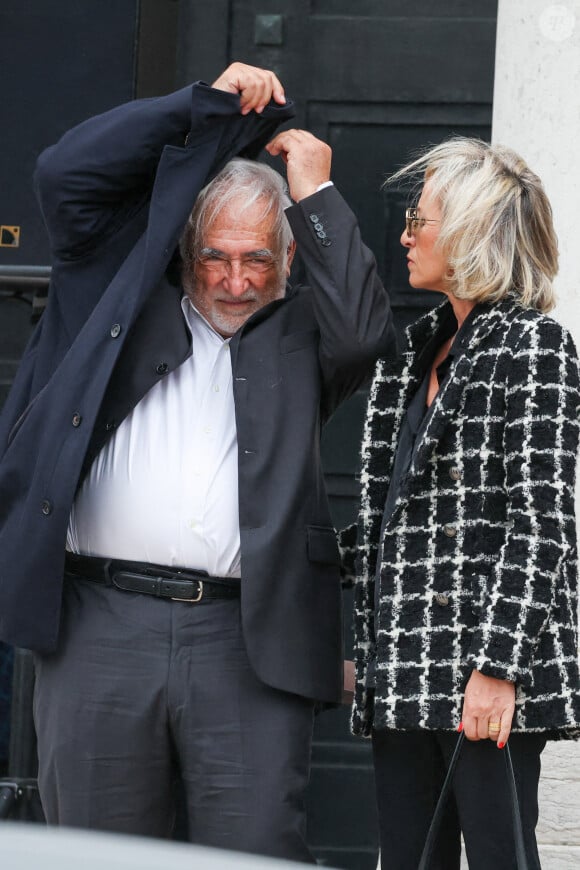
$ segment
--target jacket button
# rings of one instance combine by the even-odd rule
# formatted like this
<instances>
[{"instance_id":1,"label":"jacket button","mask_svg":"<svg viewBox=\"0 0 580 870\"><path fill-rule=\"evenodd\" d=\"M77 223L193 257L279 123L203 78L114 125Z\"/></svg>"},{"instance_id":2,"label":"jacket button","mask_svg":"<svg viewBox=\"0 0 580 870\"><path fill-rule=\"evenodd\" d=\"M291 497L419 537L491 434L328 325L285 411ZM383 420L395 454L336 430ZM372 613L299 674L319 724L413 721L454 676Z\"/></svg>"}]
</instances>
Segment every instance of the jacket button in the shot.
<instances>
[{"instance_id":1,"label":"jacket button","mask_svg":"<svg viewBox=\"0 0 580 870\"><path fill-rule=\"evenodd\" d=\"M46 499L42 501L41 508L43 515L47 516L51 514L53 509L53 505L52 505L51 501L50 501Z\"/></svg>"},{"instance_id":2,"label":"jacket button","mask_svg":"<svg viewBox=\"0 0 580 870\"><path fill-rule=\"evenodd\" d=\"M326 234L324 230L319 230L321 231L317 231L317 236L322 239L325 238L326 238Z\"/></svg>"},{"instance_id":3,"label":"jacket button","mask_svg":"<svg viewBox=\"0 0 580 870\"><path fill-rule=\"evenodd\" d=\"M309 217L310 221L315 224L318 223L319 223L319 216L313 213L309 215Z\"/></svg>"},{"instance_id":4,"label":"jacket button","mask_svg":"<svg viewBox=\"0 0 580 870\"><path fill-rule=\"evenodd\" d=\"M77 427L81 425L82 417L78 412L73 414L72 419L72 423L73 427Z\"/></svg>"},{"instance_id":5,"label":"jacket button","mask_svg":"<svg viewBox=\"0 0 580 870\"><path fill-rule=\"evenodd\" d=\"M455 467L451 467L449 471L449 475L452 479L456 481L461 479L461 472L459 468L454 466Z\"/></svg>"},{"instance_id":6,"label":"jacket button","mask_svg":"<svg viewBox=\"0 0 580 870\"><path fill-rule=\"evenodd\" d=\"M116 425L114 421L108 421L105 423L105 427L104 427L106 431L111 431L116 428L115 427Z\"/></svg>"},{"instance_id":7,"label":"jacket button","mask_svg":"<svg viewBox=\"0 0 580 870\"><path fill-rule=\"evenodd\" d=\"M326 247L331 245L332 243L329 239L325 238L321 240L321 244Z\"/></svg>"},{"instance_id":8,"label":"jacket button","mask_svg":"<svg viewBox=\"0 0 580 870\"><path fill-rule=\"evenodd\" d=\"M110 330L110 334L112 338L116 338L120 335L121 331L121 325L117 323L112 326Z\"/></svg>"},{"instance_id":9,"label":"jacket button","mask_svg":"<svg viewBox=\"0 0 580 870\"><path fill-rule=\"evenodd\" d=\"M446 524L443 528L444 533L449 537L453 537L456 535L456 531L457 531L455 526L451 524Z\"/></svg>"},{"instance_id":10,"label":"jacket button","mask_svg":"<svg viewBox=\"0 0 580 870\"><path fill-rule=\"evenodd\" d=\"M442 606L446 606L449 604L449 600L448 596L443 593L437 593L435 596L435 600L438 605Z\"/></svg>"},{"instance_id":11,"label":"jacket button","mask_svg":"<svg viewBox=\"0 0 580 870\"><path fill-rule=\"evenodd\" d=\"M316 231L320 231L324 229L322 223L318 222L314 224L314 228Z\"/></svg>"},{"instance_id":12,"label":"jacket button","mask_svg":"<svg viewBox=\"0 0 580 870\"><path fill-rule=\"evenodd\" d=\"M160 375L167 373L168 369L169 368L167 363L163 362L164 363L159 363L156 367L156 372Z\"/></svg>"}]
</instances>

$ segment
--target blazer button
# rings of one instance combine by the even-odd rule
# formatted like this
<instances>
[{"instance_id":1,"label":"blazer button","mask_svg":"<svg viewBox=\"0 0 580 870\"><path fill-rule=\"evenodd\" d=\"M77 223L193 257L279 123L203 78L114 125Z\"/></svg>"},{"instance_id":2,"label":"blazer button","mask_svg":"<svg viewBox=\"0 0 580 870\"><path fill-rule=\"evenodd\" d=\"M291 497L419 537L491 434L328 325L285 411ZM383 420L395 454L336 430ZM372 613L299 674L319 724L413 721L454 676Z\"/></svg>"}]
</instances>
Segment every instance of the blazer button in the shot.
<instances>
[{"instance_id":1,"label":"blazer button","mask_svg":"<svg viewBox=\"0 0 580 870\"><path fill-rule=\"evenodd\" d=\"M116 425L114 421L107 421L105 424L105 431L111 431L115 429Z\"/></svg>"},{"instance_id":2,"label":"blazer button","mask_svg":"<svg viewBox=\"0 0 580 870\"><path fill-rule=\"evenodd\" d=\"M451 467L449 471L449 475L451 479L457 481L461 479L461 472L459 468L454 466L455 467Z\"/></svg>"},{"instance_id":3,"label":"blazer button","mask_svg":"<svg viewBox=\"0 0 580 870\"><path fill-rule=\"evenodd\" d=\"M329 239L325 238L321 240L321 244L326 247L326 246L330 246L332 243Z\"/></svg>"},{"instance_id":4,"label":"blazer button","mask_svg":"<svg viewBox=\"0 0 580 870\"><path fill-rule=\"evenodd\" d=\"M437 593L435 596L435 600L438 605L443 606L447 606L449 603L449 597L443 593Z\"/></svg>"},{"instance_id":5,"label":"blazer button","mask_svg":"<svg viewBox=\"0 0 580 870\"><path fill-rule=\"evenodd\" d=\"M314 228L316 231L320 231L324 229L322 223L318 222L314 224Z\"/></svg>"},{"instance_id":6,"label":"blazer button","mask_svg":"<svg viewBox=\"0 0 580 870\"><path fill-rule=\"evenodd\" d=\"M116 338L120 335L121 331L121 325L117 323L112 326L110 330L110 334L112 338Z\"/></svg>"},{"instance_id":7,"label":"blazer button","mask_svg":"<svg viewBox=\"0 0 580 870\"><path fill-rule=\"evenodd\" d=\"M156 367L156 372L160 375L167 373L168 369L169 368L167 363L163 362L164 363L159 363Z\"/></svg>"},{"instance_id":8,"label":"blazer button","mask_svg":"<svg viewBox=\"0 0 580 870\"><path fill-rule=\"evenodd\" d=\"M53 512L53 506L50 500L46 499L42 501L41 508L43 515L48 516Z\"/></svg>"},{"instance_id":9,"label":"blazer button","mask_svg":"<svg viewBox=\"0 0 580 870\"><path fill-rule=\"evenodd\" d=\"M74 413L72 419L72 423L73 427L79 427L82 421L82 416L77 412L78 413Z\"/></svg>"},{"instance_id":10,"label":"blazer button","mask_svg":"<svg viewBox=\"0 0 580 870\"><path fill-rule=\"evenodd\" d=\"M317 231L317 236L321 239L322 239L326 238L326 234L324 230L319 230L321 231Z\"/></svg>"},{"instance_id":11,"label":"blazer button","mask_svg":"<svg viewBox=\"0 0 580 870\"><path fill-rule=\"evenodd\" d=\"M444 525L443 530L445 534L446 535L451 538L455 536L457 531L455 526L451 524L448 524Z\"/></svg>"},{"instance_id":12,"label":"blazer button","mask_svg":"<svg viewBox=\"0 0 580 870\"><path fill-rule=\"evenodd\" d=\"M314 224L319 223L319 216L313 213L309 215L309 217L310 221Z\"/></svg>"}]
</instances>

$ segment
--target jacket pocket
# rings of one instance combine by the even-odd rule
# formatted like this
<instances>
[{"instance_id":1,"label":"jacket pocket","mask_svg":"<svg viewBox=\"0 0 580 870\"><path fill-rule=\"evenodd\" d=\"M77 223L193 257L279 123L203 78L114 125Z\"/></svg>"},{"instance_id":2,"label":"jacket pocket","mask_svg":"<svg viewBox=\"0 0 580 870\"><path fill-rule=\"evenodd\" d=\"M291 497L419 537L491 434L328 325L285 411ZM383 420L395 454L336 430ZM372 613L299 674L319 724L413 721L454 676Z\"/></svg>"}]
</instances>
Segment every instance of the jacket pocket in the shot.
<instances>
[{"instance_id":1,"label":"jacket pocket","mask_svg":"<svg viewBox=\"0 0 580 870\"><path fill-rule=\"evenodd\" d=\"M280 343L280 353L285 354L293 352L313 345L317 343L319 335L318 330L313 329L311 330L303 330L290 333L282 337Z\"/></svg>"},{"instance_id":2,"label":"jacket pocket","mask_svg":"<svg viewBox=\"0 0 580 870\"><path fill-rule=\"evenodd\" d=\"M337 542L336 533L333 527L316 526L312 525L307 526L307 549L309 561L319 562L336 565L340 565L340 556Z\"/></svg>"}]
</instances>

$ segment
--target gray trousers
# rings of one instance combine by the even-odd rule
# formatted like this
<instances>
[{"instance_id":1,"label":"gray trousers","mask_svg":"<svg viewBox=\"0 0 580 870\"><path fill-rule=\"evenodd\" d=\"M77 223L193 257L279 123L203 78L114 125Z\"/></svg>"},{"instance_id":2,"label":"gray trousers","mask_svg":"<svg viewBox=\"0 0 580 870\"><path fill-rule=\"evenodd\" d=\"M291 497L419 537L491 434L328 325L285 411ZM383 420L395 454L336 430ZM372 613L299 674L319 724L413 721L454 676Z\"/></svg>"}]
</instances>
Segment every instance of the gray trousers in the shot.
<instances>
[{"instance_id":1,"label":"gray trousers","mask_svg":"<svg viewBox=\"0 0 580 870\"><path fill-rule=\"evenodd\" d=\"M192 604L127 593L82 580L66 584L59 648L55 654L37 656L34 713L38 742L40 795L48 823L162 837L171 837L175 816L174 786L178 775L183 784L190 841L197 843L313 862L305 843L304 793L308 783L313 719L313 702L269 687L259 681L248 663L241 630L239 599L221 599Z\"/></svg>"}]
</instances>

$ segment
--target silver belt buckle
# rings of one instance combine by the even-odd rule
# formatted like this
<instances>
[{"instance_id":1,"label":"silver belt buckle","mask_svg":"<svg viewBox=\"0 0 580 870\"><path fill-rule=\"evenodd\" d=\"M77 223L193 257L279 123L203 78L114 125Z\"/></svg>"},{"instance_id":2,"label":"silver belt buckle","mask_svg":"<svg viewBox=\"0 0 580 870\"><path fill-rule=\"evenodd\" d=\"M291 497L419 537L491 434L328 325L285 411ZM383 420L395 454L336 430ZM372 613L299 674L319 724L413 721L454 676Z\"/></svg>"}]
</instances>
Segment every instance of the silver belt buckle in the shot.
<instances>
[{"instance_id":1,"label":"silver belt buckle","mask_svg":"<svg viewBox=\"0 0 580 870\"><path fill-rule=\"evenodd\" d=\"M198 603L202 599L203 595L203 580L197 581L199 585L199 591L197 597L193 598L188 598L170 597L172 598L169 600L178 601L189 603Z\"/></svg>"}]
</instances>

